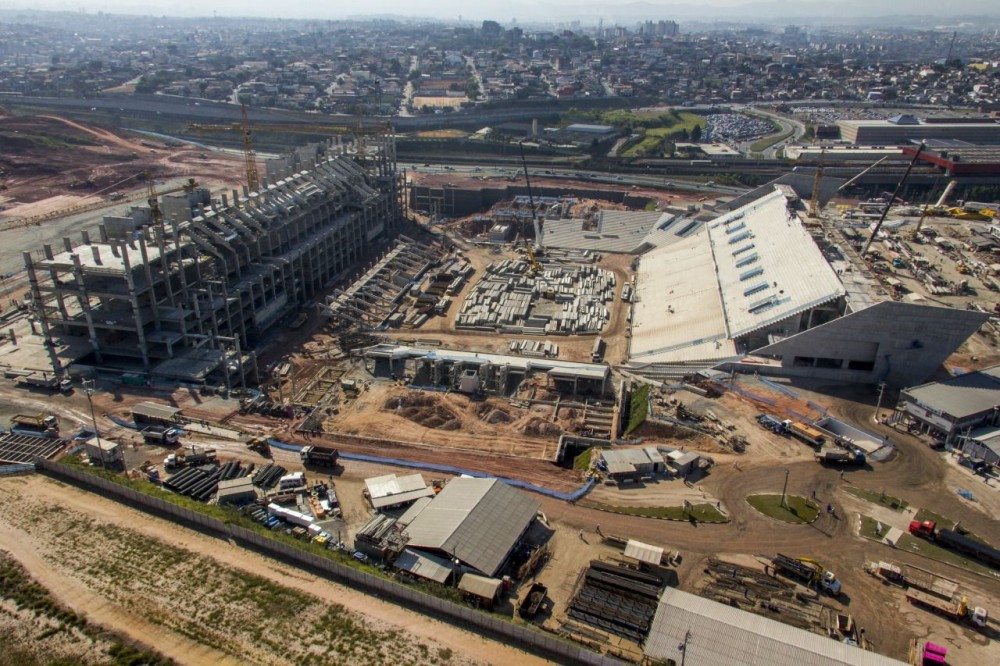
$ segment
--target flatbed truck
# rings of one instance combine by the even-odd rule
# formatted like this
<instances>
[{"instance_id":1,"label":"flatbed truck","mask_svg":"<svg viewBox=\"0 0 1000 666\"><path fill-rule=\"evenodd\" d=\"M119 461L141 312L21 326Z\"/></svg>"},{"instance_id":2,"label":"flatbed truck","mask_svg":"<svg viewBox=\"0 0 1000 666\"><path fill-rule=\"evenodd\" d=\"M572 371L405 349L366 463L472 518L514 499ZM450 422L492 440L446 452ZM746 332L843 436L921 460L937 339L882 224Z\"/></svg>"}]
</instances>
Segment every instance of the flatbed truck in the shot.
<instances>
[{"instance_id":1,"label":"flatbed truck","mask_svg":"<svg viewBox=\"0 0 1000 666\"><path fill-rule=\"evenodd\" d=\"M906 591L906 598L912 604L917 605L955 621L964 622L983 628L987 626L988 618L988 611L980 607L971 608L965 598L947 600L925 592L911 588Z\"/></svg>"},{"instance_id":2,"label":"flatbed truck","mask_svg":"<svg viewBox=\"0 0 1000 666\"><path fill-rule=\"evenodd\" d=\"M60 392L67 395L73 392L73 385L71 380L67 378L61 379L54 374L43 372L36 372L17 377L16 384L19 386L31 388L40 388Z\"/></svg>"},{"instance_id":3,"label":"flatbed truck","mask_svg":"<svg viewBox=\"0 0 1000 666\"><path fill-rule=\"evenodd\" d=\"M55 416L41 413L37 414L17 414L10 419L11 431L15 433L44 437L58 437L59 428L58 421Z\"/></svg>"},{"instance_id":4,"label":"flatbed truck","mask_svg":"<svg viewBox=\"0 0 1000 666\"><path fill-rule=\"evenodd\" d=\"M140 431L143 437L145 442L162 446L174 446L179 443L181 431L176 428L168 428L148 427Z\"/></svg>"},{"instance_id":5,"label":"flatbed truck","mask_svg":"<svg viewBox=\"0 0 1000 666\"><path fill-rule=\"evenodd\" d=\"M793 558L779 553L771 560L771 567L775 573L781 573L789 577L798 579L810 586L815 585L821 590L834 596L840 596L842 588L841 583L832 572L826 570L817 562L808 558Z\"/></svg>"},{"instance_id":6,"label":"flatbed truck","mask_svg":"<svg viewBox=\"0 0 1000 666\"><path fill-rule=\"evenodd\" d=\"M838 465L863 465L867 462L865 453L859 450L832 449L828 448L820 451L815 457L818 462L822 463Z\"/></svg>"},{"instance_id":7,"label":"flatbed truck","mask_svg":"<svg viewBox=\"0 0 1000 666\"><path fill-rule=\"evenodd\" d=\"M814 427L800 422L787 422L787 430L794 436L805 442L814 446L822 446L826 441L826 437L821 431Z\"/></svg>"}]
</instances>

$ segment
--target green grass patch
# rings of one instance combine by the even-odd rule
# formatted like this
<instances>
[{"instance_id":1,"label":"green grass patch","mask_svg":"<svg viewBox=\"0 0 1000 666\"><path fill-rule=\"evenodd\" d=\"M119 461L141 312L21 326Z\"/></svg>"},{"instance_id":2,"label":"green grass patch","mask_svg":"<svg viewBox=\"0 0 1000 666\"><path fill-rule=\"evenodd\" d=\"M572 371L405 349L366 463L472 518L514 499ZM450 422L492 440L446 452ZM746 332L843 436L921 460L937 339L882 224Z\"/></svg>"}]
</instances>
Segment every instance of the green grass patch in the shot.
<instances>
[{"instance_id":1,"label":"green grass patch","mask_svg":"<svg viewBox=\"0 0 1000 666\"><path fill-rule=\"evenodd\" d=\"M931 559L955 565L977 573L988 575L996 579L1000 577L1000 573L974 560L968 558L957 552L941 547L934 543L927 540L915 537L905 532L896 543L896 548L923 555Z\"/></svg>"},{"instance_id":2,"label":"green grass patch","mask_svg":"<svg viewBox=\"0 0 1000 666\"><path fill-rule=\"evenodd\" d=\"M593 455L595 451L595 447L590 447L574 458L573 469L579 471L586 471L590 468Z\"/></svg>"},{"instance_id":3,"label":"green grass patch","mask_svg":"<svg viewBox=\"0 0 1000 666\"><path fill-rule=\"evenodd\" d=\"M883 538L890 528L883 523L881 531L878 530L879 521L867 515L861 515L861 523L859 532L862 537L881 542Z\"/></svg>"},{"instance_id":4,"label":"green grass patch","mask_svg":"<svg viewBox=\"0 0 1000 666\"><path fill-rule=\"evenodd\" d=\"M804 498L787 494L783 506L781 495L753 495L746 498L749 504L761 513L784 522L801 524L810 522L816 519L819 513L819 506Z\"/></svg>"},{"instance_id":5,"label":"green grass patch","mask_svg":"<svg viewBox=\"0 0 1000 666\"><path fill-rule=\"evenodd\" d=\"M902 499L887 495L883 492L877 492L853 486L845 486L844 490L848 493L868 502L891 509L895 511L901 512L908 507L908 503Z\"/></svg>"},{"instance_id":6,"label":"green grass patch","mask_svg":"<svg viewBox=\"0 0 1000 666\"><path fill-rule=\"evenodd\" d=\"M650 389L650 385L644 384L633 391L631 395L628 425L625 431L626 436L632 432L644 422L648 414L648 401Z\"/></svg>"},{"instance_id":7,"label":"green grass patch","mask_svg":"<svg viewBox=\"0 0 1000 666\"><path fill-rule=\"evenodd\" d=\"M953 529L955 524L952 520L944 516L935 513L927 509L921 508L915 514L914 520L922 522L927 521L932 521L936 523L938 528L945 529Z\"/></svg>"},{"instance_id":8,"label":"green grass patch","mask_svg":"<svg viewBox=\"0 0 1000 666\"><path fill-rule=\"evenodd\" d=\"M705 503L693 505L690 511L681 506L659 507L640 507L607 505L589 501L582 501L577 503L590 508L646 518L685 520L693 518L699 522L712 523L724 523L729 522L728 518L716 509L714 505Z\"/></svg>"},{"instance_id":9,"label":"green grass patch","mask_svg":"<svg viewBox=\"0 0 1000 666\"><path fill-rule=\"evenodd\" d=\"M750 151L754 153L761 153L779 142L784 140L793 135L793 130L787 131L772 135L767 136L751 144Z\"/></svg>"}]
</instances>

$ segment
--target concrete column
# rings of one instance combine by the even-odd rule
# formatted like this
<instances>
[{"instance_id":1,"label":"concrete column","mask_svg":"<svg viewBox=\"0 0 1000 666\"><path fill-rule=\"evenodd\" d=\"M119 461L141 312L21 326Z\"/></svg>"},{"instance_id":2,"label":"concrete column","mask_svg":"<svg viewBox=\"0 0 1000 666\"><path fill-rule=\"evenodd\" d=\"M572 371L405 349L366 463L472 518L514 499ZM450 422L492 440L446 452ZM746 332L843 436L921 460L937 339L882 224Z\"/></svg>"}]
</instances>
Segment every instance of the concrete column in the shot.
<instances>
[{"instance_id":1,"label":"concrete column","mask_svg":"<svg viewBox=\"0 0 1000 666\"><path fill-rule=\"evenodd\" d=\"M122 244L120 248L125 274L125 278L128 290L128 298L133 312L133 316L138 340L138 346L142 359L144 368L147 372L150 368L147 343L145 338L140 308L137 297L131 263L129 257L128 248L128 244Z\"/></svg>"}]
</instances>

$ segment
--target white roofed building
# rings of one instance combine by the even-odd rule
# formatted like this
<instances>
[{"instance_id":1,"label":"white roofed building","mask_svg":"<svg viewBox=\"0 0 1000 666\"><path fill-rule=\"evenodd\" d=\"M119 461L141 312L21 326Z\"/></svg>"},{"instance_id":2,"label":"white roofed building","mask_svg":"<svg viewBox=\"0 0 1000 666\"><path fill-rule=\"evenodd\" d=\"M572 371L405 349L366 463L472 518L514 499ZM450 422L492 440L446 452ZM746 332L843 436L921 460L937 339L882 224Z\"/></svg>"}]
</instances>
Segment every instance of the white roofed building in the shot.
<instances>
[{"instance_id":1,"label":"white roofed building","mask_svg":"<svg viewBox=\"0 0 1000 666\"><path fill-rule=\"evenodd\" d=\"M864 280L858 281L841 253L831 248L829 260L797 213L802 201L793 182L775 182L734 200L732 210L707 223L703 229L676 242L662 245L641 257L632 307L632 325L628 365L631 372L658 379L674 378L712 367L781 376L796 376L854 383L886 382L899 387L923 382L989 317L984 313L898 302L880 298Z\"/></svg>"}]
</instances>

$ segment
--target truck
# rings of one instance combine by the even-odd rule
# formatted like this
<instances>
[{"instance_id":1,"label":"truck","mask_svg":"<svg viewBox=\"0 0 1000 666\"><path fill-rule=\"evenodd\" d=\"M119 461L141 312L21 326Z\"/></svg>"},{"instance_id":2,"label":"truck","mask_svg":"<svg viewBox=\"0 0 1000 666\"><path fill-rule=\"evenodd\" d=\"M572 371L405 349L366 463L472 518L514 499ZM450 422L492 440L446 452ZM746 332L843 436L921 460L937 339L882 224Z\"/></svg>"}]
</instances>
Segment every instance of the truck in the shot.
<instances>
[{"instance_id":1,"label":"truck","mask_svg":"<svg viewBox=\"0 0 1000 666\"><path fill-rule=\"evenodd\" d=\"M780 420L777 418L768 414L762 413L757 415L756 420L762 427L778 434L787 434L787 425L789 422Z\"/></svg>"},{"instance_id":2,"label":"truck","mask_svg":"<svg viewBox=\"0 0 1000 666\"><path fill-rule=\"evenodd\" d=\"M45 372L34 372L17 378L16 385L29 388L40 388L60 392L67 395L73 392L73 388L72 381L68 378L61 379L57 376L53 374Z\"/></svg>"},{"instance_id":3,"label":"truck","mask_svg":"<svg viewBox=\"0 0 1000 666\"><path fill-rule=\"evenodd\" d=\"M529 589L526 595L519 605L518 612L522 618L531 619L538 613L543 603L547 593L547 587L539 582L535 582Z\"/></svg>"},{"instance_id":4,"label":"truck","mask_svg":"<svg viewBox=\"0 0 1000 666\"><path fill-rule=\"evenodd\" d=\"M166 469L175 469L179 467L195 466L212 463L215 463L217 459L217 454L215 449L205 449L199 452L193 445L190 453L169 454L164 460L164 465Z\"/></svg>"},{"instance_id":5,"label":"truck","mask_svg":"<svg viewBox=\"0 0 1000 666\"><path fill-rule=\"evenodd\" d=\"M986 628L988 620L988 611L981 607L970 607L965 597L950 599L943 599L937 596L915 589L907 589L906 596L908 602L944 616L955 621L969 623L977 627Z\"/></svg>"},{"instance_id":6,"label":"truck","mask_svg":"<svg viewBox=\"0 0 1000 666\"><path fill-rule=\"evenodd\" d=\"M330 447L312 446L304 446L300 452L300 457L304 465L308 465L316 467L323 467L332 469L336 468L339 454L338 450Z\"/></svg>"},{"instance_id":7,"label":"truck","mask_svg":"<svg viewBox=\"0 0 1000 666\"><path fill-rule=\"evenodd\" d=\"M11 418L11 431L18 434L24 434L28 435L54 438L58 437L59 428L57 420L55 416L42 413L32 415L24 414L17 414Z\"/></svg>"},{"instance_id":8,"label":"truck","mask_svg":"<svg viewBox=\"0 0 1000 666\"><path fill-rule=\"evenodd\" d=\"M787 428L792 435L809 444L816 446L821 446L825 443L826 439L825 435L815 427L799 422L786 422Z\"/></svg>"},{"instance_id":9,"label":"truck","mask_svg":"<svg viewBox=\"0 0 1000 666\"><path fill-rule=\"evenodd\" d=\"M960 533L958 530L938 528L935 521L918 521L914 520L909 523L909 532L915 536L935 542L942 546L962 553L994 568L1000 568L1000 550L988 544L978 541Z\"/></svg>"},{"instance_id":10,"label":"truck","mask_svg":"<svg viewBox=\"0 0 1000 666\"><path fill-rule=\"evenodd\" d=\"M864 452L859 449L835 449L827 448L820 451L815 457L817 461L821 463L841 465L864 465L866 462L866 456Z\"/></svg>"},{"instance_id":11,"label":"truck","mask_svg":"<svg viewBox=\"0 0 1000 666\"><path fill-rule=\"evenodd\" d=\"M142 435L145 442L162 446L174 446L178 444L180 440L180 436L182 431L176 428L164 428L152 426L142 430L140 434Z\"/></svg>"},{"instance_id":12,"label":"truck","mask_svg":"<svg viewBox=\"0 0 1000 666\"><path fill-rule=\"evenodd\" d=\"M810 586L815 586L819 589L833 596L839 596L842 588L841 584L834 573L826 570L816 561L809 558L794 558L778 553L771 561L771 567L775 575L780 573L786 576L800 580Z\"/></svg>"}]
</instances>

